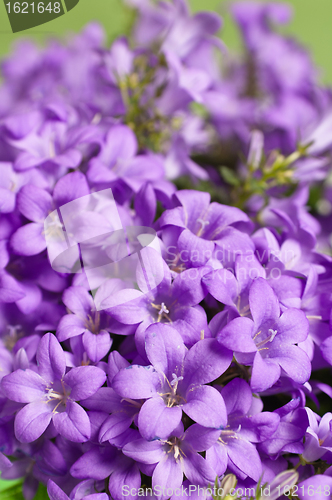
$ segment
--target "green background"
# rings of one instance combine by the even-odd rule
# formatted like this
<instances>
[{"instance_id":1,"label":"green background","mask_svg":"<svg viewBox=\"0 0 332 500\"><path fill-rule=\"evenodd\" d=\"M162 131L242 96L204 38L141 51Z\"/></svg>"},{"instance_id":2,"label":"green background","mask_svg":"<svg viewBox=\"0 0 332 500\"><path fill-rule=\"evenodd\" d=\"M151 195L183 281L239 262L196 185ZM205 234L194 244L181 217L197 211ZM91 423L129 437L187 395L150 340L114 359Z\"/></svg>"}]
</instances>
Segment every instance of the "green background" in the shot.
<instances>
[{"instance_id":1,"label":"green background","mask_svg":"<svg viewBox=\"0 0 332 500\"><path fill-rule=\"evenodd\" d=\"M128 17L124 6L121 0L80 0L79 4L71 11L61 17L41 26L24 31L15 35L11 33L10 26L4 4L0 2L0 57L8 53L12 42L23 36L30 36L42 44L46 38L58 35L63 35L71 31L77 31L89 21L95 19L102 22L111 38L123 32L128 24ZM285 31L294 35L310 49L316 63L321 70L321 80L326 83L332 83L332 58L331 54L332 42L332 0L290 0L294 8L294 20ZM218 11L223 14L227 9L227 0L189 0L189 3L194 11L205 9ZM235 29L230 24L229 16L224 15L225 25L222 36L227 45L235 51L239 47L239 40Z\"/></svg>"},{"instance_id":2,"label":"green background","mask_svg":"<svg viewBox=\"0 0 332 500\"><path fill-rule=\"evenodd\" d=\"M124 32L129 27L130 17L123 3L119 0L80 0L78 5L72 10L63 16L39 27L33 28L14 35L11 31L10 25L3 2L0 2L0 58L9 53L12 44L20 38L29 36L41 44L48 38L56 36L63 36L69 32L77 32L88 22L92 20L100 20L105 27L110 40ZM284 31L295 36L311 51L314 60L321 71L321 81L325 83L332 83L332 58L331 54L332 42L332 0L292 0L288 2L294 6L294 18L292 22ZM227 2L222 0L188 0L193 11L202 10L214 10L220 13L224 18L224 27L222 31L222 38L231 50L240 50L240 41L236 30L227 14ZM0 500L23 500L21 493L21 484L0 481ZM45 491L42 487L38 495L38 499L46 498Z\"/></svg>"}]
</instances>

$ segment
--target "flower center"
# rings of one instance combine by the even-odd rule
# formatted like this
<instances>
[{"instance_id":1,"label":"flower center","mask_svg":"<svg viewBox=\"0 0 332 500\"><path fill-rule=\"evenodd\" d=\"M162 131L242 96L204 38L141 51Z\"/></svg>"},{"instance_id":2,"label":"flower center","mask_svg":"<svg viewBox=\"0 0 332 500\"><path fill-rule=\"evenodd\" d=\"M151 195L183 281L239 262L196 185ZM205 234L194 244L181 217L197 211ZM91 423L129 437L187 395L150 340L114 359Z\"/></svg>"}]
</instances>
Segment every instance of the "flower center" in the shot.
<instances>
[{"instance_id":1,"label":"flower center","mask_svg":"<svg viewBox=\"0 0 332 500\"><path fill-rule=\"evenodd\" d=\"M264 346L268 343L271 343L277 335L278 331L270 328L268 331L269 334L265 339L261 340L258 343L256 340L259 335L261 335L262 331L259 331L255 336L253 340L254 340L258 350L268 349L268 347L262 347Z\"/></svg>"},{"instance_id":2,"label":"flower center","mask_svg":"<svg viewBox=\"0 0 332 500\"><path fill-rule=\"evenodd\" d=\"M81 365L82 366L88 366L90 365L90 361L88 357L86 352L84 351L82 358Z\"/></svg>"},{"instance_id":3,"label":"flower center","mask_svg":"<svg viewBox=\"0 0 332 500\"><path fill-rule=\"evenodd\" d=\"M161 322L164 318L165 319L169 322L172 323L172 321L168 315L170 312L170 311L167 307L163 301L160 305L152 303L151 304L151 305L153 308L158 310L157 318L157 322Z\"/></svg>"},{"instance_id":4,"label":"flower center","mask_svg":"<svg viewBox=\"0 0 332 500\"><path fill-rule=\"evenodd\" d=\"M57 413L57 409L60 405L64 405L65 406L69 397L69 393L67 393L66 389L62 380L60 381L62 382L56 382L57 386L56 388L52 387L47 387L45 397L46 395L46 404L50 403L54 405L54 407L52 411L53 413Z\"/></svg>"},{"instance_id":5,"label":"flower center","mask_svg":"<svg viewBox=\"0 0 332 500\"><path fill-rule=\"evenodd\" d=\"M172 377L171 386L173 387L175 391L177 390L178 382L182 380L183 380L183 376L179 376L179 377L174 373L173 372Z\"/></svg>"},{"instance_id":6,"label":"flower center","mask_svg":"<svg viewBox=\"0 0 332 500\"><path fill-rule=\"evenodd\" d=\"M165 403L167 407L171 407L179 405L182 402L186 402L184 398L181 395L177 394L178 383L182 380L183 380L183 376L177 376L174 372L172 375L172 379L171 383L167 378L166 381L167 386L166 391L160 394L162 396ZM170 389L170 390L167 391L168 387Z\"/></svg>"},{"instance_id":7,"label":"flower center","mask_svg":"<svg viewBox=\"0 0 332 500\"><path fill-rule=\"evenodd\" d=\"M100 313L97 311L87 316L87 320L85 322L85 326L88 330L94 334L98 334L100 331Z\"/></svg>"},{"instance_id":8,"label":"flower center","mask_svg":"<svg viewBox=\"0 0 332 500\"><path fill-rule=\"evenodd\" d=\"M22 325L7 325L7 334L4 338L3 340L5 345L8 350L12 351L12 350L16 344L16 343L23 335Z\"/></svg>"},{"instance_id":9,"label":"flower center","mask_svg":"<svg viewBox=\"0 0 332 500\"><path fill-rule=\"evenodd\" d=\"M48 388L46 393L46 397L47 401L55 400L59 400L62 402L65 398L64 394L59 393L53 390L55 389L52 388Z\"/></svg>"},{"instance_id":10,"label":"flower center","mask_svg":"<svg viewBox=\"0 0 332 500\"><path fill-rule=\"evenodd\" d=\"M240 437L236 434L241 431L241 426L240 424L236 430L232 430L228 428L229 426L228 424L227 427L221 431L221 433L218 439L219 442L224 445L227 445L230 439L240 439Z\"/></svg>"},{"instance_id":11,"label":"flower center","mask_svg":"<svg viewBox=\"0 0 332 500\"><path fill-rule=\"evenodd\" d=\"M63 242L64 238L63 229L62 224L59 218L57 211L54 211L49 214L49 216L46 229L45 227L43 233L43 234L48 237L52 237L58 239Z\"/></svg>"},{"instance_id":12,"label":"flower center","mask_svg":"<svg viewBox=\"0 0 332 500\"><path fill-rule=\"evenodd\" d=\"M181 449L181 441L180 439L176 437L171 437L173 438L168 439L165 443L167 447L167 454L173 455L176 462L178 462L178 460L182 460L185 455L183 451Z\"/></svg>"},{"instance_id":13,"label":"flower center","mask_svg":"<svg viewBox=\"0 0 332 500\"><path fill-rule=\"evenodd\" d=\"M209 225L211 223L208 221L200 218L196 220L200 225L200 227L197 233L196 234L199 238L202 235L205 229L205 226Z\"/></svg>"}]
</instances>

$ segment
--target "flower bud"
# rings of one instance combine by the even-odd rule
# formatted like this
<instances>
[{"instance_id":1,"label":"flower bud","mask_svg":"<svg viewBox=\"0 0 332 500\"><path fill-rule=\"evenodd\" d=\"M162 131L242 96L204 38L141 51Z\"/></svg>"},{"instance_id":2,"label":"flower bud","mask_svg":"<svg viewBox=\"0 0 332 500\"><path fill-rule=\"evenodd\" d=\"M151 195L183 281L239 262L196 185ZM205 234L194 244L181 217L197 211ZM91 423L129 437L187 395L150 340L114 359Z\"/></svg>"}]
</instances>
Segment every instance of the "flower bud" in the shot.
<instances>
[{"instance_id":1,"label":"flower bud","mask_svg":"<svg viewBox=\"0 0 332 500\"><path fill-rule=\"evenodd\" d=\"M229 494L231 490L235 488L237 483L237 479L235 475L233 474L227 474L222 480L220 484L220 488L222 488L226 496L227 495Z\"/></svg>"},{"instance_id":2,"label":"flower bud","mask_svg":"<svg viewBox=\"0 0 332 500\"><path fill-rule=\"evenodd\" d=\"M283 494L286 489L290 491L296 484L299 478L298 472L293 469L282 472L277 475L270 484L270 485L265 487L261 487L259 500L276 500Z\"/></svg>"}]
</instances>

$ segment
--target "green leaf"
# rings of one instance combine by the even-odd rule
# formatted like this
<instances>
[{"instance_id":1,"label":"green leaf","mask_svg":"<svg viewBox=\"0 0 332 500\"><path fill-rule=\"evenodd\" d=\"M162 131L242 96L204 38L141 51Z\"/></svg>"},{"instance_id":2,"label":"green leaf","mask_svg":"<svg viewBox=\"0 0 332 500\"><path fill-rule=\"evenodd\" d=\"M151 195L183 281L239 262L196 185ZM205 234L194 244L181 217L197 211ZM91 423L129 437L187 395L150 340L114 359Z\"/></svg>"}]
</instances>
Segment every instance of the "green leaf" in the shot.
<instances>
[{"instance_id":1,"label":"green leaf","mask_svg":"<svg viewBox=\"0 0 332 500\"><path fill-rule=\"evenodd\" d=\"M202 119L206 119L209 117L209 113L206 107L203 105L197 102L191 102L190 107L191 111L196 115L202 118Z\"/></svg>"},{"instance_id":2,"label":"green leaf","mask_svg":"<svg viewBox=\"0 0 332 500\"><path fill-rule=\"evenodd\" d=\"M25 500L22 493L23 479L14 480L0 480L0 500ZM40 483L34 500L49 500L46 486Z\"/></svg>"},{"instance_id":3,"label":"green leaf","mask_svg":"<svg viewBox=\"0 0 332 500\"><path fill-rule=\"evenodd\" d=\"M14 485L17 484L22 483L22 479L10 480L4 480L0 478L0 492L4 491L5 489L9 488Z\"/></svg>"},{"instance_id":4,"label":"green leaf","mask_svg":"<svg viewBox=\"0 0 332 500\"><path fill-rule=\"evenodd\" d=\"M41 483L40 482L39 487L36 496L35 495L34 500L49 500L49 498L47 492L47 487Z\"/></svg>"},{"instance_id":5,"label":"green leaf","mask_svg":"<svg viewBox=\"0 0 332 500\"><path fill-rule=\"evenodd\" d=\"M240 181L235 172L231 169L225 166L221 166L219 169L221 175L226 182L231 185L234 186L238 187L240 185Z\"/></svg>"},{"instance_id":6,"label":"green leaf","mask_svg":"<svg viewBox=\"0 0 332 500\"><path fill-rule=\"evenodd\" d=\"M0 496L1 500L24 500L24 498L22 492L22 486L23 482L22 479L18 479L20 480L9 481L5 480L0 480Z\"/></svg>"}]
</instances>

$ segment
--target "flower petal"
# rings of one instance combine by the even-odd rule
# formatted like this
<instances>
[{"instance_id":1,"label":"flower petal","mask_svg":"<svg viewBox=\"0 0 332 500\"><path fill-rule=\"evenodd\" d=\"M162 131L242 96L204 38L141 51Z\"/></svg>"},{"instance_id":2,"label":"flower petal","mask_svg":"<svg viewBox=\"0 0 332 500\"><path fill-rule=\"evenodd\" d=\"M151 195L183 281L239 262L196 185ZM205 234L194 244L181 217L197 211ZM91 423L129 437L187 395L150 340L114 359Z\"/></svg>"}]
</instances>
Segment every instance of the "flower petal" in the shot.
<instances>
[{"instance_id":1,"label":"flower petal","mask_svg":"<svg viewBox=\"0 0 332 500\"><path fill-rule=\"evenodd\" d=\"M191 453L183 458L183 471L185 475L189 480L193 484L198 484L204 486L214 483L216 477L216 473L202 456L197 453Z\"/></svg>"},{"instance_id":2,"label":"flower petal","mask_svg":"<svg viewBox=\"0 0 332 500\"><path fill-rule=\"evenodd\" d=\"M103 480L111 474L116 467L116 463L117 451L115 447L109 445L104 447L104 446L94 447L85 453L74 463L70 469L70 473L73 477L83 479L88 479Z\"/></svg>"},{"instance_id":3,"label":"flower petal","mask_svg":"<svg viewBox=\"0 0 332 500\"><path fill-rule=\"evenodd\" d=\"M46 241L43 232L44 229L42 225L38 223L31 223L18 228L11 238L10 242L13 249L16 254L20 255L29 256L36 255L40 253L46 249Z\"/></svg>"},{"instance_id":4,"label":"flower petal","mask_svg":"<svg viewBox=\"0 0 332 500\"><path fill-rule=\"evenodd\" d=\"M0 274L0 302L9 303L15 302L24 298L25 296L24 292L22 288L18 282L11 276L5 272Z\"/></svg>"},{"instance_id":5,"label":"flower petal","mask_svg":"<svg viewBox=\"0 0 332 500\"><path fill-rule=\"evenodd\" d=\"M53 422L56 429L62 436L71 441L80 443L88 441L90 439L91 431L91 427L89 417L82 407L75 402L67 401L66 407L66 411L54 414L53 418Z\"/></svg>"},{"instance_id":6,"label":"flower petal","mask_svg":"<svg viewBox=\"0 0 332 500\"><path fill-rule=\"evenodd\" d=\"M57 183L54 188L53 195L55 203L59 207L66 204L75 199L83 197L90 194L90 190L85 176L83 173L77 171L68 174L61 178Z\"/></svg>"},{"instance_id":7,"label":"flower petal","mask_svg":"<svg viewBox=\"0 0 332 500\"><path fill-rule=\"evenodd\" d=\"M23 215L29 220L33 222L43 222L47 216L50 211L52 211L52 197L47 191L29 183L28 185L23 186L19 193L17 198L17 202L18 208Z\"/></svg>"},{"instance_id":8,"label":"flower petal","mask_svg":"<svg viewBox=\"0 0 332 500\"><path fill-rule=\"evenodd\" d=\"M69 314L62 317L59 323L56 334L59 342L66 340L69 338L83 334L86 328L83 320L82 320L74 314Z\"/></svg>"},{"instance_id":9,"label":"flower petal","mask_svg":"<svg viewBox=\"0 0 332 500\"><path fill-rule=\"evenodd\" d=\"M82 339L83 345L88 356L88 357L93 363L97 363L108 354L112 344L112 340L109 333L107 331L103 330L96 334L91 333L89 330L86 330L83 335Z\"/></svg>"},{"instance_id":10,"label":"flower petal","mask_svg":"<svg viewBox=\"0 0 332 500\"><path fill-rule=\"evenodd\" d=\"M134 415L128 415L122 412L114 413L108 417L106 419L103 423L100 429L99 438L100 442L108 441L120 435L124 432L129 428L133 421Z\"/></svg>"},{"instance_id":11,"label":"flower petal","mask_svg":"<svg viewBox=\"0 0 332 500\"><path fill-rule=\"evenodd\" d=\"M185 439L186 443L189 443L192 448L196 451L200 452L208 450L216 444L220 435L220 430L213 429L202 426L198 424L193 424L186 430L185 435Z\"/></svg>"},{"instance_id":12,"label":"flower petal","mask_svg":"<svg viewBox=\"0 0 332 500\"><path fill-rule=\"evenodd\" d=\"M218 428L227 426L227 416L226 407L223 399L219 392L214 388L210 386L200 386L202 387L197 387L187 393L187 403L182 406L183 410L192 420L205 427Z\"/></svg>"},{"instance_id":13,"label":"flower petal","mask_svg":"<svg viewBox=\"0 0 332 500\"><path fill-rule=\"evenodd\" d=\"M303 384L310 378L311 370L311 364L308 356L299 346L290 345L277 348L271 347L269 350L269 356L274 362L278 363L291 379L298 383Z\"/></svg>"},{"instance_id":14,"label":"flower petal","mask_svg":"<svg viewBox=\"0 0 332 500\"><path fill-rule=\"evenodd\" d=\"M257 332L264 323L278 320L280 315L280 309L278 299L273 290L263 278L257 278L252 284L249 293L249 301L251 313L255 324L255 328Z\"/></svg>"},{"instance_id":15,"label":"flower petal","mask_svg":"<svg viewBox=\"0 0 332 500\"><path fill-rule=\"evenodd\" d=\"M187 388L191 385L199 385L211 382L217 379L220 375L224 373L229 366L232 360L232 352L220 345L220 343L215 339L204 339L196 343L189 351L186 356L184 363L184 379L183 383Z\"/></svg>"},{"instance_id":16,"label":"flower petal","mask_svg":"<svg viewBox=\"0 0 332 500\"><path fill-rule=\"evenodd\" d=\"M252 336L254 325L253 321L251 319L244 317L239 317L230 321L219 333L217 337L220 344L236 352L247 353L256 352L257 348Z\"/></svg>"},{"instance_id":17,"label":"flower petal","mask_svg":"<svg viewBox=\"0 0 332 500\"><path fill-rule=\"evenodd\" d=\"M85 399L91 396L105 383L106 379L106 375L104 371L100 368L93 366L83 366L72 368L64 377L64 383L68 385L71 388L70 397L72 400L76 401Z\"/></svg>"},{"instance_id":18,"label":"flower petal","mask_svg":"<svg viewBox=\"0 0 332 500\"><path fill-rule=\"evenodd\" d=\"M2 388L9 399L22 403L30 403L38 401L45 397L46 383L42 377L35 372L29 369L25 370L19 369L6 376L2 380Z\"/></svg>"},{"instance_id":19,"label":"flower petal","mask_svg":"<svg viewBox=\"0 0 332 500\"><path fill-rule=\"evenodd\" d=\"M281 316L277 322L275 328L278 333L275 339L275 341L286 344L293 344L303 342L307 339L309 330L309 322L305 314L302 310L291 308L293 309L287 309Z\"/></svg>"},{"instance_id":20,"label":"flower petal","mask_svg":"<svg viewBox=\"0 0 332 500\"><path fill-rule=\"evenodd\" d=\"M112 492L112 497L116 500L123 500L125 490L125 486L130 492L133 488L133 491L137 491L141 485L141 477L139 469L137 464L128 458L123 456L126 460L123 465L118 459L117 464L117 468L112 474L109 479L109 491ZM133 495L128 495L128 500L134 500L135 496Z\"/></svg>"},{"instance_id":21,"label":"flower petal","mask_svg":"<svg viewBox=\"0 0 332 500\"><path fill-rule=\"evenodd\" d=\"M81 286L73 286L64 291L62 299L65 305L70 311L76 315L83 321L85 320L92 309L94 309L94 304L92 296L88 292L88 291Z\"/></svg>"},{"instance_id":22,"label":"flower petal","mask_svg":"<svg viewBox=\"0 0 332 500\"><path fill-rule=\"evenodd\" d=\"M157 493L156 497L159 499L169 499L169 494L167 494L167 490L174 491L181 487L183 479L183 473L181 465L181 462L176 462L172 456L166 456L162 461L158 463L153 473L152 480L152 487ZM166 494L162 494L163 491Z\"/></svg>"},{"instance_id":23,"label":"flower petal","mask_svg":"<svg viewBox=\"0 0 332 500\"><path fill-rule=\"evenodd\" d=\"M227 414L242 415L246 415L249 411L251 407L253 398L251 390L248 384L242 379L236 378L231 381L227 384L221 389L221 394L223 398L226 405L227 410Z\"/></svg>"},{"instance_id":24,"label":"flower petal","mask_svg":"<svg viewBox=\"0 0 332 500\"><path fill-rule=\"evenodd\" d=\"M42 300L42 294L40 288L35 284L31 282L21 282L20 285L26 296L16 302L16 305L23 314L29 314L36 310Z\"/></svg>"},{"instance_id":25,"label":"flower petal","mask_svg":"<svg viewBox=\"0 0 332 500\"><path fill-rule=\"evenodd\" d=\"M63 491L59 486L50 479L49 479L47 483L47 492L50 499L51 500L69 500L69 498Z\"/></svg>"},{"instance_id":26,"label":"flower petal","mask_svg":"<svg viewBox=\"0 0 332 500\"><path fill-rule=\"evenodd\" d=\"M233 439L229 440L227 447L227 451L229 459L228 467L232 470L232 465L234 464L236 468L234 471L236 474L238 468L245 476L248 476L256 481L258 481L262 473L262 466L260 457L254 445L240 438L241 439Z\"/></svg>"},{"instance_id":27,"label":"flower petal","mask_svg":"<svg viewBox=\"0 0 332 500\"><path fill-rule=\"evenodd\" d=\"M156 395L158 387L159 387L161 382L158 373L150 366L131 365L119 372L114 378L112 384L113 389L122 397L133 399L146 399Z\"/></svg>"},{"instance_id":28,"label":"flower petal","mask_svg":"<svg viewBox=\"0 0 332 500\"><path fill-rule=\"evenodd\" d=\"M28 443L33 442L41 436L48 426L52 419L52 407L44 402L35 402L27 405L16 414L14 427L16 438L21 442Z\"/></svg>"},{"instance_id":29,"label":"flower petal","mask_svg":"<svg viewBox=\"0 0 332 500\"><path fill-rule=\"evenodd\" d=\"M182 417L182 409L176 406L172 407L167 407L164 401L161 397L153 397L146 401L140 410L138 417L138 425L141 436L147 440L160 439L166 439L179 424ZM154 418L150 418L152 414Z\"/></svg>"},{"instance_id":30,"label":"flower petal","mask_svg":"<svg viewBox=\"0 0 332 500\"><path fill-rule=\"evenodd\" d=\"M56 380L61 380L66 370L66 362L65 355L60 344L53 333L46 333L40 341L37 352L37 361L41 377L48 382L52 382Z\"/></svg>"},{"instance_id":31,"label":"flower petal","mask_svg":"<svg viewBox=\"0 0 332 500\"><path fill-rule=\"evenodd\" d=\"M139 439L129 443L124 446L122 451L125 455L130 457L138 462L145 464L156 464L163 458L165 454L159 441L147 441L144 439Z\"/></svg>"},{"instance_id":32,"label":"flower petal","mask_svg":"<svg viewBox=\"0 0 332 500\"><path fill-rule=\"evenodd\" d=\"M187 350L180 335L173 327L160 323L158 324L153 324L147 328L145 336L145 343L146 353L150 362L158 372L163 373L171 380L172 373L180 373L184 357Z\"/></svg>"},{"instance_id":33,"label":"flower petal","mask_svg":"<svg viewBox=\"0 0 332 500\"><path fill-rule=\"evenodd\" d=\"M273 386L277 381L280 378L281 370L279 365L268 359L263 359L260 353L258 351L255 356L252 371L251 384L251 388L253 392L261 392Z\"/></svg>"}]
</instances>

